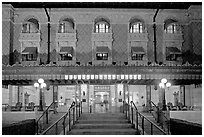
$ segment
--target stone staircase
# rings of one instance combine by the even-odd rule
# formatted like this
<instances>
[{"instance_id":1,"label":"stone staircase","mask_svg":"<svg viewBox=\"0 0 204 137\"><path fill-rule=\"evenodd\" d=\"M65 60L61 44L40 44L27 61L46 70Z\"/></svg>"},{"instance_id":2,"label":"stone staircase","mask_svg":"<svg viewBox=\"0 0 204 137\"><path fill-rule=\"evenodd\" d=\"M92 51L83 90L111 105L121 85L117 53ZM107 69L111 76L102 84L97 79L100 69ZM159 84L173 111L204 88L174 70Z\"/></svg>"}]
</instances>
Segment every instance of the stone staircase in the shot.
<instances>
[{"instance_id":1,"label":"stone staircase","mask_svg":"<svg viewBox=\"0 0 204 137\"><path fill-rule=\"evenodd\" d=\"M134 135L139 133L133 127L131 123L126 119L124 114L120 113L83 113L82 115L77 122L73 127L70 132L69 132L66 134L73 135Z\"/></svg>"}]
</instances>

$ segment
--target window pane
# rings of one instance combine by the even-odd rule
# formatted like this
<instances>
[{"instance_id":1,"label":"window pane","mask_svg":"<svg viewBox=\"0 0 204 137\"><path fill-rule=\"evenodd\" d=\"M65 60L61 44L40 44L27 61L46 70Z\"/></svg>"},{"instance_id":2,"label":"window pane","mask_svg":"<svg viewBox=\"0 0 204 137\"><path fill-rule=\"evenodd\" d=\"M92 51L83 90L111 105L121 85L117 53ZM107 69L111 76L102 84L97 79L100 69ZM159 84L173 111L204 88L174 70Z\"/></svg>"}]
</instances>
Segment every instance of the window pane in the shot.
<instances>
[{"instance_id":1,"label":"window pane","mask_svg":"<svg viewBox=\"0 0 204 137\"><path fill-rule=\"evenodd\" d=\"M139 54L133 53L132 56L132 60L143 60L143 54Z\"/></svg>"},{"instance_id":2,"label":"window pane","mask_svg":"<svg viewBox=\"0 0 204 137\"><path fill-rule=\"evenodd\" d=\"M97 53L96 55L96 59L99 60L108 60L108 53Z\"/></svg>"}]
</instances>

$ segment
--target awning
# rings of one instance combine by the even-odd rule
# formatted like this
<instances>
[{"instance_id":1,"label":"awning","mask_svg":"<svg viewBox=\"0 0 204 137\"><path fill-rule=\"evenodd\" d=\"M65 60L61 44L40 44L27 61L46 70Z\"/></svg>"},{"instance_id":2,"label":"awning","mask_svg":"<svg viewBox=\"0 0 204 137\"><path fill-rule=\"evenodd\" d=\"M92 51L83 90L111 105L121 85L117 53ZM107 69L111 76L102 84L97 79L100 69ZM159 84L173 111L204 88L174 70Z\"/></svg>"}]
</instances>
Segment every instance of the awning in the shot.
<instances>
[{"instance_id":1,"label":"awning","mask_svg":"<svg viewBox=\"0 0 204 137\"><path fill-rule=\"evenodd\" d=\"M109 52L109 48L106 46L100 46L96 47L96 52L99 53L108 53Z\"/></svg>"},{"instance_id":2,"label":"awning","mask_svg":"<svg viewBox=\"0 0 204 137\"><path fill-rule=\"evenodd\" d=\"M172 54L181 54L181 51L176 47L166 47L166 53L167 55Z\"/></svg>"},{"instance_id":3,"label":"awning","mask_svg":"<svg viewBox=\"0 0 204 137\"><path fill-rule=\"evenodd\" d=\"M144 48L142 47L131 47L131 52L133 53L144 54L145 52L144 53Z\"/></svg>"},{"instance_id":4,"label":"awning","mask_svg":"<svg viewBox=\"0 0 204 137\"><path fill-rule=\"evenodd\" d=\"M61 54L66 53L73 55L73 47L61 47L60 52Z\"/></svg>"},{"instance_id":5,"label":"awning","mask_svg":"<svg viewBox=\"0 0 204 137\"><path fill-rule=\"evenodd\" d=\"M37 54L37 47L26 47L22 52L22 54Z\"/></svg>"}]
</instances>

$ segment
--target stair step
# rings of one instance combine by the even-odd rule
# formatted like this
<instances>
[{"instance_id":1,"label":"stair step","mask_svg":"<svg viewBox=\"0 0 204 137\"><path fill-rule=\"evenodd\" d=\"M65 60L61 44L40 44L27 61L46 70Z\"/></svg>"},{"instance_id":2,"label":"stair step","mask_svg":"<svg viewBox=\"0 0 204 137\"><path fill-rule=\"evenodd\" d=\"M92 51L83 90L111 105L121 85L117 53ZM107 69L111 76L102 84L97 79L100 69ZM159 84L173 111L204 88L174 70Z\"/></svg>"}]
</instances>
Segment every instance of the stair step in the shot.
<instances>
[{"instance_id":1,"label":"stair step","mask_svg":"<svg viewBox=\"0 0 204 137\"><path fill-rule=\"evenodd\" d=\"M79 124L81 123L77 124L72 128L77 129L98 129L96 128L101 129L119 129L132 128L133 127L132 124L127 124L129 123L125 124Z\"/></svg>"},{"instance_id":2,"label":"stair step","mask_svg":"<svg viewBox=\"0 0 204 137\"><path fill-rule=\"evenodd\" d=\"M75 129L71 130L68 134L73 135L132 135L137 134L136 130L134 129L88 129L90 130L84 129Z\"/></svg>"},{"instance_id":3,"label":"stair step","mask_svg":"<svg viewBox=\"0 0 204 137\"><path fill-rule=\"evenodd\" d=\"M129 121L127 120L122 120L124 119L118 120L113 120L109 119L111 120L79 120L78 123L85 124L94 124L92 123L99 124L104 124L105 123L110 124L115 123L113 124L120 123L129 123Z\"/></svg>"}]
</instances>

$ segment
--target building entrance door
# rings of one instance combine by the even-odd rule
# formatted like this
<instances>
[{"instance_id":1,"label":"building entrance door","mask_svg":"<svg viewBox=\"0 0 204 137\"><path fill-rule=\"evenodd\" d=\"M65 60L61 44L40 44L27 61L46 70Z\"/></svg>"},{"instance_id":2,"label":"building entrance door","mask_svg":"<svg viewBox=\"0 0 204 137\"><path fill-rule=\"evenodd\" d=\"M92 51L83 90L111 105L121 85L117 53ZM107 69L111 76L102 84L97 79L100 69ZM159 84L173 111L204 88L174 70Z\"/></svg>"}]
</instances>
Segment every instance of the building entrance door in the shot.
<instances>
[{"instance_id":1,"label":"building entrance door","mask_svg":"<svg viewBox=\"0 0 204 137\"><path fill-rule=\"evenodd\" d=\"M110 108L110 104L109 99L110 99L110 95L109 93L111 92L103 91L95 91L94 94L94 103L95 113L105 113L109 112Z\"/></svg>"}]
</instances>

